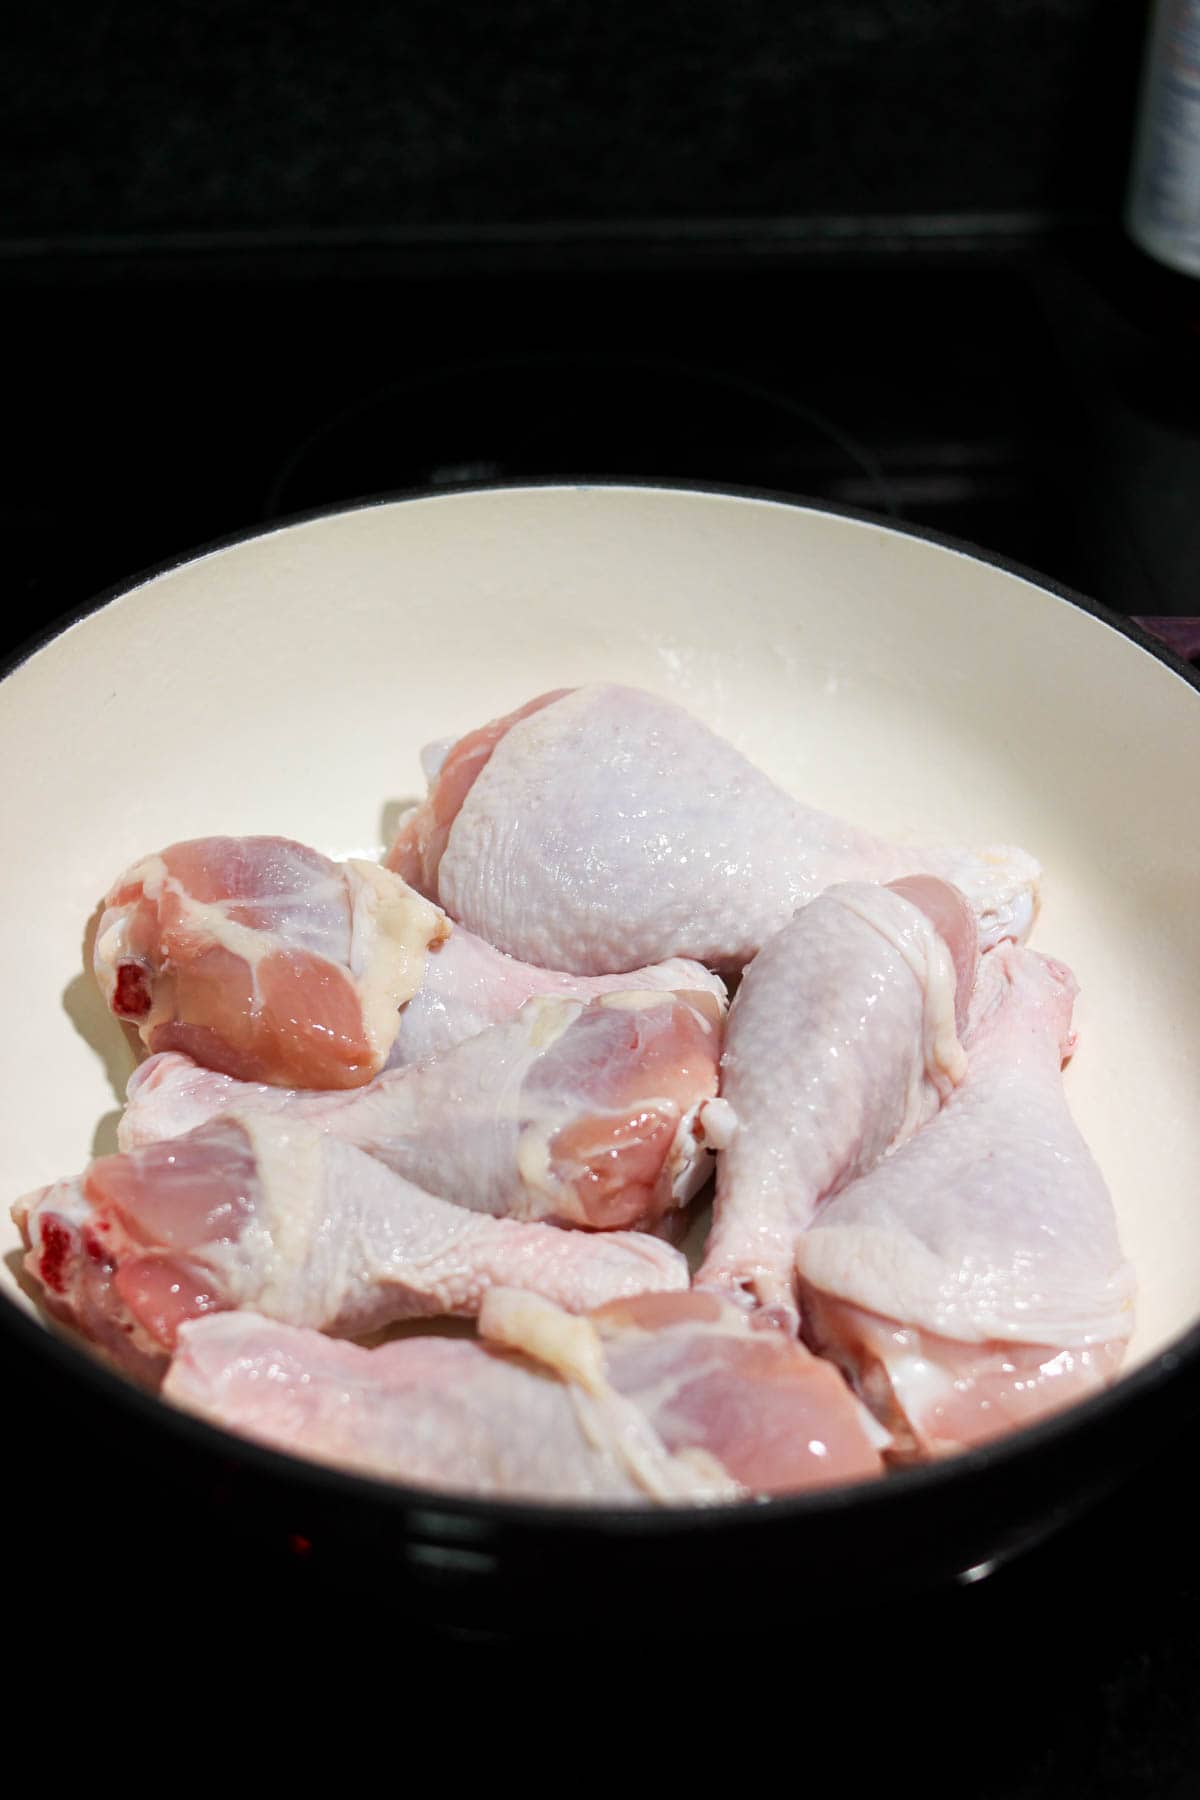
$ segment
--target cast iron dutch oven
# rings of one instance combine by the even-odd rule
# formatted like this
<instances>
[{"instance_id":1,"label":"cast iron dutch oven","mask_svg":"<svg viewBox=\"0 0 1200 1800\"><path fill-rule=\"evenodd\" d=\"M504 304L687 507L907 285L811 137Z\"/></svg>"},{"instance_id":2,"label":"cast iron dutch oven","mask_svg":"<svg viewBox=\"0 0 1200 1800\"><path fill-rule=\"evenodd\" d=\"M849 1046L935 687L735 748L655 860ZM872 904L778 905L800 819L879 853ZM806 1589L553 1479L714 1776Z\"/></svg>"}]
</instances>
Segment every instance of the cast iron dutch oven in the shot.
<instances>
[{"instance_id":1,"label":"cast iron dutch oven","mask_svg":"<svg viewBox=\"0 0 1200 1800\"><path fill-rule=\"evenodd\" d=\"M1200 1410L1200 829L1200 701L1193 673L1087 602L961 546L808 504L742 492L593 483L486 488L363 504L226 542L123 588L15 663L0 686L0 766L5 770L6 855L0 868L0 989L19 1028L6 1034L1 1188L7 1201L107 1149L132 1052L82 970L81 935L111 877L147 849L204 832L280 832L339 855L372 853L387 834L383 808L420 792L419 747L478 724L547 689L601 678L633 682L681 700L808 802L899 838L1019 843L1038 855L1046 872L1035 944L1069 961L1082 984L1068 1098L1110 1182L1139 1284L1138 1329L1125 1372L1108 1393L977 1452L858 1487L706 1510L599 1510L499 1503L403 1488L318 1467L231 1438L137 1390L40 1318L19 1280L16 1232L6 1222L0 1345L11 1379L77 1455L81 1483L102 1443L106 1481L188 1494L265 1546L290 1541L348 1580L403 1593L410 1616L471 1628L584 1627L637 1612L687 1625L785 1583L814 1610L932 1583L990 1563L1051 1532Z\"/></svg>"}]
</instances>

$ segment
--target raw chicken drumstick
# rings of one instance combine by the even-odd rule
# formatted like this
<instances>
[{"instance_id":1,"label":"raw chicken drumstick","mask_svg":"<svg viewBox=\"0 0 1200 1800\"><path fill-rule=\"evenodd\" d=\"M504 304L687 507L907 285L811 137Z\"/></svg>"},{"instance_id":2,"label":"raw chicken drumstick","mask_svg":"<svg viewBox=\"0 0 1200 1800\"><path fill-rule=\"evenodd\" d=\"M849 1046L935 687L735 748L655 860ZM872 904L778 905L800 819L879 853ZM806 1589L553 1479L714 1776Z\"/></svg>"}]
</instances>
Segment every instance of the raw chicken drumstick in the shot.
<instances>
[{"instance_id":1,"label":"raw chicken drumstick","mask_svg":"<svg viewBox=\"0 0 1200 1800\"><path fill-rule=\"evenodd\" d=\"M12 1212L28 1248L26 1267L53 1309L137 1372L153 1377L185 1320L220 1310L249 1307L282 1322L347 1335L367 1333L395 1321L437 1315L473 1316L491 1284L535 1290L575 1311L646 1290L687 1288L684 1257L654 1237L630 1234L590 1234L479 1216L425 1193L361 1152L289 1119L217 1119L168 1144L98 1159L81 1178L56 1184L17 1203Z\"/></svg>"},{"instance_id":2,"label":"raw chicken drumstick","mask_svg":"<svg viewBox=\"0 0 1200 1800\"><path fill-rule=\"evenodd\" d=\"M678 958L622 976L580 977L523 964L459 928L395 876L368 862L335 863L302 845L275 838L206 838L179 844L133 867L112 889L97 934L94 962L97 979L113 1011L136 1025L148 1049L185 1052L201 1064L241 1079L293 1087L338 1088L362 1084L379 1072L425 1059L515 1014L529 997L541 994L588 999L626 989L705 991L724 1003L724 984L700 965Z\"/></svg>"},{"instance_id":3,"label":"raw chicken drumstick","mask_svg":"<svg viewBox=\"0 0 1200 1800\"><path fill-rule=\"evenodd\" d=\"M241 1079L300 1087L345 1088L367 1083L387 1062L399 1025L399 1008L421 987L426 950L448 934L449 924L440 911L378 865L355 859L341 865L291 840L270 837L201 838L175 844L133 866L110 890L95 942L94 967L99 985L114 1013L136 1025L148 1049L182 1051L210 1067Z\"/></svg>"},{"instance_id":4,"label":"raw chicken drumstick","mask_svg":"<svg viewBox=\"0 0 1200 1800\"><path fill-rule=\"evenodd\" d=\"M727 995L722 980L695 962L676 957L624 974L589 977L538 968L509 956L457 925L426 959L421 987L401 1010L397 1035L388 1060L388 1068L404 1067L441 1053L496 1024L512 1018L529 999L542 996L589 1001L607 994L635 991L709 993L724 1010Z\"/></svg>"},{"instance_id":5,"label":"raw chicken drumstick","mask_svg":"<svg viewBox=\"0 0 1200 1800\"><path fill-rule=\"evenodd\" d=\"M690 1200L712 1167L708 1150L725 1142L729 1109L716 1098L721 1039L720 1004L707 993L640 993L607 995L589 1004L539 996L513 1018L420 1065L384 1074L369 1087L350 1094L313 1095L235 1082L178 1056L153 1057L133 1075L119 1140L125 1149L175 1136L220 1113L286 1112L370 1153L416 1184L471 1209L522 1219L547 1219L605 1229L651 1223Z\"/></svg>"},{"instance_id":6,"label":"raw chicken drumstick","mask_svg":"<svg viewBox=\"0 0 1200 1800\"><path fill-rule=\"evenodd\" d=\"M1026 933L1033 917L1037 864L1021 851L912 850L887 844L798 802L701 723L667 700L623 686L596 685L548 695L460 740L431 769L431 795L404 823L388 857L388 865L488 942L533 963L583 974L609 973L681 954L726 972L740 968L808 901L837 881L885 882L924 870L959 885L978 917L983 944Z\"/></svg>"},{"instance_id":7,"label":"raw chicken drumstick","mask_svg":"<svg viewBox=\"0 0 1200 1800\"><path fill-rule=\"evenodd\" d=\"M738 1122L731 1142L719 1160L714 1223L697 1281L768 1308L795 1330L795 1247L823 1200L864 1172L927 1120L966 1071L955 1020L964 1018L978 962L975 920L958 889L924 875L883 887L855 883L835 885L798 912L749 966L729 1014L722 1065L722 1091Z\"/></svg>"},{"instance_id":8,"label":"raw chicken drumstick","mask_svg":"<svg viewBox=\"0 0 1200 1800\"><path fill-rule=\"evenodd\" d=\"M369 1350L244 1314L217 1316L185 1325L163 1391L168 1398L219 1425L287 1451L405 1482L497 1496L639 1504L699 1503L776 1493L875 1476L882 1467L870 1428L836 1371L778 1333L752 1330L738 1310L699 1294L639 1296L577 1318L529 1295L494 1289L485 1297L480 1319L483 1341L415 1337Z\"/></svg>"},{"instance_id":9,"label":"raw chicken drumstick","mask_svg":"<svg viewBox=\"0 0 1200 1800\"><path fill-rule=\"evenodd\" d=\"M828 1203L796 1248L806 1336L853 1372L862 1393L908 1452L936 1453L970 1446L1084 1396L1114 1374L1133 1324L1134 1275L1121 1253L1111 1200L1102 1177L1067 1109L1060 1066L1073 1044L1070 1028L1076 983L1064 964L1005 944L984 959L965 1042L968 1062L966 1078L923 1131Z\"/></svg>"}]
</instances>

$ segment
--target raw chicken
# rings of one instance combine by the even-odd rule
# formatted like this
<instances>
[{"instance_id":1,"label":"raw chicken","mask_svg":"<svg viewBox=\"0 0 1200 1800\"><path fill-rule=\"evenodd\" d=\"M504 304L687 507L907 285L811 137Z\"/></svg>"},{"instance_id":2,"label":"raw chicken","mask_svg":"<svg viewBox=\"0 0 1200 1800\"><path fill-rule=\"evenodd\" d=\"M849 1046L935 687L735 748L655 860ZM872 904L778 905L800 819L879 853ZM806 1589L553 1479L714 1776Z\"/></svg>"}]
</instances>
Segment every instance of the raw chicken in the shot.
<instances>
[{"instance_id":1,"label":"raw chicken","mask_svg":"<svg viewBox=\"0 0 1200 1800\"><path fill-rule=\"evenodd\" d=\"M722 1066L722 1092L738 1121L732 1141L719 1161L714 1224L697 1282L769 1308L778 1320L795 1330L795 1247L823 1200L860 1175L927 1120L966 1071L956 1030L974 985L978 957L975 920L959 891L933 877L912 877L888 887L839 883L802 909L750 964L730 1012Z\"/></svg>"},{"instance_id":2,"label":"raw chicken","mask_svg":"<svg viewBox=\"0 0 1200 1800\"><path fill-rule=\"evenodd\" d=\"M228 1428L298 1454L410 1483L499 1496L638 1504L729 1500L875 1476L882 1466L870 1427L834 1369L772 1331L754 1331L738 1312L706 1295L641 1296L576 1319L530 1295L492 1290L479 1319L485 1341L413 1338L368 1351L242 1313L185 1324L163 1391L171 1400Z\"/></svg>"},{"instance_id":3,"label":"raw chicken","mask_svg":"<svg viewBox=\"0 0 1200 1800\"><path fill-rule=\"evenodd\" d=\"M459 928L396 877L368 862L337 863L288 840L211 838L176 845L136 866L112 889L97 935L94 963L98 981L114 1012L136 1024L149 1049L184 1051L206 1066L245 1080L285 1086L331 1088L361 1085L385 1066L400 1067L427 1058L513 1015L534 994L589 998L613 991L695 989L725 1000L722 981L694 962L676 959L623 976L586 978L522 964Z\"/></svg>"},{"instance_id":4,"label":"raw chicken","mask_svg":"<svg viewBox=\"0 0 1200 1800\"><path fill-rule=\"evenodd\" d=\"M410 872L404 878L420 891L431 894L436 890L437 873L451 830L464 799L500 741L515 724L572 693L572 689L555 689L459 738L428 746L422 753L422 766L431 790L426 803L415 809L403 825L392 856L402 857ZM392 865L404 874L399 859Z\"/></svg>"},{"instance_id":5,"label":"raw chicken","mask_svg":"<svg viewBox=\"0 0 1200 1800\"><path fill-rule=\"evenodd\" d=\"M940 1453L975 1444L1092 1392L1114 1373L1133 1325L1134 1275L1121 1253L1112 1205L1104 1180L1068 1111L1060 1071L1074 1041L1070 1029L1076 983L1064 964L1006 944L984 959L966 1038L967 1077L923 1131L828 1203L796 1248L807 1336L852 1372L863 1394L895 1435L902 1452Z\"/></svg>"},{"instance_id":6,"label":"raw chicken","mask_svg":"<svg viewBox=\"0 0 1200 1800\"><path fill-rule=\"evenodd\" d=\"M699 964L678 957L621 975L586 977L542 969L507 956L462 927L457 927L426 959L421 987L402 1009L388 1067L402 1067L434 1056L494 1025L513 1017L529 998L543 995L590 1000L608 993L631 991L691 991L711 993L723 1009L727 998L723 982Z\"/></svg>"},{"instance_id":7,"label":"raw chicken","mask_svg":"<svg viewBox=\"0 0 1200 1800\"><path fill-rule=\"evenodd\" d=\"M1038 865L1021 851L1004 848L982 852L906 849L885 843L794 800L710 729L668 701L625 686L596 685L547 696L459 741L432 770L430 797L404 823L388 858L388 865L493 944L537 964L583 974L610 973L681 954L727 972L741 967L807 902L836 881L885 881L925 870L958 884L976 912L984 944L1026 933L1033 916Z\"/></svg>"},{"instance_id":8,"label":"raw chicken","mask_svg":"<svg viewBox=\"0 0 1200 1800\"><path fill-rule=\"evenodd\" d=\"M351 1094L310 1095L234 1082L179 1057L153 1058L133 1076L119 1140L126 1149L169 1138L221 1113L286 1112L363 1149L418 1185L475 1210L521 1219L548 1219L605 1229L651 1223L688 1201L711 1170L709 1151L726 1140L729 1109L716 1098L721 1039L720 1005L712 995L641 992L605 996L591 1003L542 997L529 1001L515 1019L485 1031L428 1062L385 1074L369 1087Z\"/></svg>"},{"instance_id":9,"label":"raw chicken","mask_svg":"<svg viewBox=\"0 0 1200 1800\"><path fill-rule=\"evenodd\" d=\"M189 1133L199 1126L224 1114L287 1114L305 1121L313 1111L322 1112L329 1096L304 1091L243 1082L211 1070L187 1056L172 1051L152 1055L132 1072L126 1087L126 1105L117 1127L118 1150L127 1153Z\"/></svg>"},{"instance_id":10,"label":"raw chicken","mask_svg":"<svg viewBox=\"0 0 1200 1800\"><path fill-rule=\"evenodd\" d=\"M687 1269L682 1255L656 1239L636 1234L590 1234L479 1216L427 1194L352 1147L289 1119L254 1117L214 1120L186 1136L135 1153L101 1158L81 1177L30 1195L12 1210L28 1249L26 1265L53 1309L130 1366L152 1374L185 1320L223 1309L252 1308L278 1321L345 1335L362 1334L399 1320L438 1315L473 1316L491 1284L536 1290L575 1311L646 1290L687 1288Z\"/></svg>"},{"instance_id":11,"label":"raw chicken","mask_svg":"<svg viewBox=\"0 0 1200 1800\"><path fill-rule=\"evenodd\" d=\"M400 1024L398 1010L421 986L427 949L447 935L449 924L439 910L374 863L352 860L341 865L289 839L212 837L179 843L134 865L111 889L97 933L94 957L96 978L114 1013L136 1025L148 1049L183 1051L209 1067L244 1080L299 1087L344 1089L368 1082L387 1062Z\"/></svg>"}]
</instances>

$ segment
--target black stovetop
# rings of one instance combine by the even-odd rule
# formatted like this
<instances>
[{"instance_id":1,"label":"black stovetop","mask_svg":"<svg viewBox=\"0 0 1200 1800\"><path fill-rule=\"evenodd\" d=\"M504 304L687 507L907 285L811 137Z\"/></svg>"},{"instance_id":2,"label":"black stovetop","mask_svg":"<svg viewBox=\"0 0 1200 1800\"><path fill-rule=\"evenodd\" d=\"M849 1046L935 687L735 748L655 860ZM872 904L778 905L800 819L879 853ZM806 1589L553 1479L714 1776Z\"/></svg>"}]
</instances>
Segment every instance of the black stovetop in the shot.
<instances>
[{"instance_id":1,"label":"black stovetop","mask_svg":"<svg viewBox=\"0 0 1200 1800\"><path fill-rule=\"evenodd\" d=\"M196 251L149 262L112 256L0 271L9 322L8 427L15 462L0 507L10 601L0 654L129 574L218 537L300 510L381 492L512 477L629 475L762 487L861 507L968 539L1136 614L1200 613L1188 583L1191 519L1163 526L1161 470L1192 473L1197 414L1162 405L1161 347L1131 336L1076 256L1035 250L791 264L772 255L508 257L260 250L251 255ZM952 1721L976 1734L959 1776L964 1797L1200 1794L1200 1581L1191 1558L1192 1502L1183 1459L1169 1446L1111 1499L1022 1560L893 1615L828 1624L806 1621L803 1596L780 1591L761 1612L747 1596L747 1638L817 1711L839 1693L870 1719L874 1751L908 1774L926 1772ZM77 1525L80 1489L86 1486L90 1569L138 1567L192 1592L253 1593L256 1614L314 1640L376 1601L341 1591L320 1557L249 1539L167 1484L134 1493L58 1427L70 1411L32 1365L13 1372L18 1437L32 1452L20 1516L45 1524L25 1572L52 1628L81 1581L78 1563L54 1550ZM701 1657L682 1685L709 1690L715 1677Z\"/></svg>"},{"instance_id":2,"label":"black stovetop","mask_svg":"<svg viewBox=\"0 0 1200 1800\"><path fill-rule=\"evenodd\" d=\"M82 603L103 586L215 537L304 509L375 493L510 477L632 475L748 485L859 506L973 540L1133 613L1200 612L1171 571L1185 555L1127 469L1130 461L1190 464L1192 421L1158 417L1163 382L1178 395L1178 369L1163 376L1150 341L1128 331L1076 257L1030 251L826 259L796 267L768 254L617 257L594 247L571 258L293 252L14 260L0 274L9 327L5 409L15 463L0 502L10 586L27 627Z\"/></svg>"}]
</instances>

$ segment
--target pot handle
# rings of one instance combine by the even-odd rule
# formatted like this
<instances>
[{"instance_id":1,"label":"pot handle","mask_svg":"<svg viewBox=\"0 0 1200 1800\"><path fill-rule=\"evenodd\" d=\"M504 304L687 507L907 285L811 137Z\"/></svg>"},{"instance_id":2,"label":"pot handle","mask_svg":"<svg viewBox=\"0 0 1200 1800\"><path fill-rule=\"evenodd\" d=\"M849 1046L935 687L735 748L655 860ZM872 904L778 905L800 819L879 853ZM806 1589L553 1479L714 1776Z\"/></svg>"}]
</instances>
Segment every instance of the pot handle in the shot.
<instances>
[{"instance_id":1,"label":"pot handle","mask_svg":"<svg viewBox=\"0 0 1200 1800\"><path fill-rule=\"evenodd\" d=\"M1200 616L1134 616L1134 622L1141 626L1146 632L1163 643L1182 659L1200 663Z\"/></svg>"}]
</instances>

